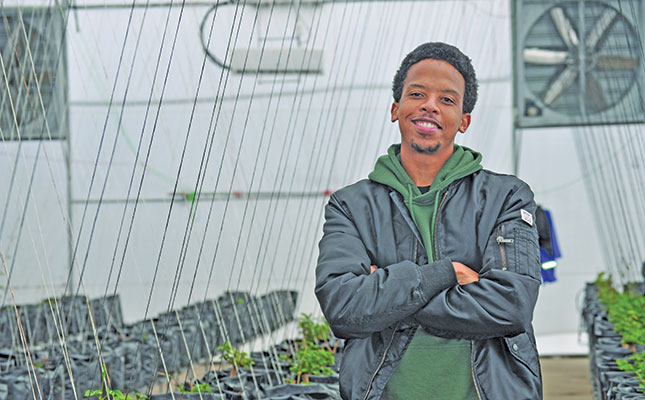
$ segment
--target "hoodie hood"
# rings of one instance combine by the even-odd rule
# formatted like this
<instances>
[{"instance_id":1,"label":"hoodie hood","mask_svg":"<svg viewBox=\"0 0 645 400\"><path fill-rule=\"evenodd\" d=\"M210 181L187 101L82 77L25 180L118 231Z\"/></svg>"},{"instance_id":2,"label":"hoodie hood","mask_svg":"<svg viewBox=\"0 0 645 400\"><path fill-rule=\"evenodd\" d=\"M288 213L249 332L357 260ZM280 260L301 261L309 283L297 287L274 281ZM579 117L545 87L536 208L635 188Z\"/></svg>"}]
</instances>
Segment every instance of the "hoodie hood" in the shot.
<instances>
[{"instance_id":1,"label":"hoodie hood","mask_svg":"<svg viewBox=\"0 0 645 400\"><path fill-rule=\"evenodd\" d=\"M454 145L454 150L452 155L441 168L437 174L428 192L422 195L416 185L408 175L400 162L400 144L395 144L389 147L387 154L379 157L373 170L368 176L370 180L386 185L398 191L406 201L421 205L427 203L427 199L432 197L431 193L440 192L451 183L482 169L481 162L482 158L481 154L464 146Z\"/></svg>"},{"instance_id":2,"label":"hoodie hood","mask_svg":"<svg viewBox=\"0 0 645 400\"><path fill-rule=\"evenodd\" d=\"M481 163L482 158L481 154L464 146L454 145L453 153L440 169L427 193L422 194L415 183L408 175L400 161L400 144L393 144L388 150L387 154L379 157L373 170L368 176L370 180L389 186L402 195L425 245L430 262L434 260L432 252L432 232L440 193L453 182L472 174L482 168Z\"/></svg>"}]
</instances>

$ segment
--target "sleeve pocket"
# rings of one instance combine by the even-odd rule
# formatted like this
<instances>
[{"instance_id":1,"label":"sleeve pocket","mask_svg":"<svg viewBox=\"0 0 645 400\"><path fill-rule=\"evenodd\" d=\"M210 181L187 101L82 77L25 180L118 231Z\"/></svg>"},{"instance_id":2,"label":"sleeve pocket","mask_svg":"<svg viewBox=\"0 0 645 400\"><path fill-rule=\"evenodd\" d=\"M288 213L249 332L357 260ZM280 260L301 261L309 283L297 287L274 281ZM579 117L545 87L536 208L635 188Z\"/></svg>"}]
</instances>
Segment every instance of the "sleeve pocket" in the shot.
<instances>
[{"instance_id":1,"label":"sleeve pocket","mask_svg":"<svg viewBox=\"0 0 645 400\"><path fill-rule=\"evenodd\" d=\"M515 257L509 263L509 267L521 274L530 276L538 280L541 280L540 267L540 262L539 248L537 242L537 238L533 228L525 227L519 227L515 226L513 230L514 241L513 245L514 251L510 252L509 256Z\"/></svg>"},{"instance_id":2,"label":"sleeve pocket","mask_svg":"<svg viewBox=\"0 0 645 400\"><path fill-rule=\"evenodd\" d=\"M540 258L537 235L537 231L523 222L518 223L514 222L500 224L488 241L489 248L495 248L496 251L487 251L483 260L485 264L490 261L497 268L528 276L538 280L541 280L540 265Z\"/></svg>"}]
</instances>

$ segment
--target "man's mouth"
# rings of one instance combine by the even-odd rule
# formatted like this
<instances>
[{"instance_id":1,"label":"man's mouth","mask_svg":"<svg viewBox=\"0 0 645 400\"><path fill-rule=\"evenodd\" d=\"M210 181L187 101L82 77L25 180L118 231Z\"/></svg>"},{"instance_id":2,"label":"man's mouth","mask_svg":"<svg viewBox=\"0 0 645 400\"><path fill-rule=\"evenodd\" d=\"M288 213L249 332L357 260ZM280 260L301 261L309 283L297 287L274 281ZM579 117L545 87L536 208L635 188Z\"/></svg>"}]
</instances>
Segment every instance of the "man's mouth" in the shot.
<instances>
[{"instance_id":1,"label":"man's mouth","mask_svg":"<svg viewBox=\"0 0 645 400\"><path fill-rule=\"evenodd\" d=\"M422 119L424 120L413 120L414 125L423 133L430 133L442 128L435 122L430 120Z\"/></svg>"}]
</instances>

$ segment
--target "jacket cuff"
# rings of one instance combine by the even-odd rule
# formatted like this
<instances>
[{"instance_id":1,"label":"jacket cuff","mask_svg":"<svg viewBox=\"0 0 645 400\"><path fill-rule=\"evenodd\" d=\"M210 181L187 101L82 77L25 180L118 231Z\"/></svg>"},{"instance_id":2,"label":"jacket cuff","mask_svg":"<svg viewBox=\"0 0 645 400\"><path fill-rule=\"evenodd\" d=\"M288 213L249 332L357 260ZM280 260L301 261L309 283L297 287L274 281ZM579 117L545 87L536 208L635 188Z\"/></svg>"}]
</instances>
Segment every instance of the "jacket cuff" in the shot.
<instances>
[{"instance_id":1,"label":"jacket cuff","mask_svg":"<svg viewBox=\"0 0 645 400\"><path fill-rule=\"evenodd\" d=\"M421 283L420 287L426 302L445 289L458 285L457 277L451 262L450 258L443 258L430 264L420 265L419 268L421 275Z\"/></svg>"}]
</instances>

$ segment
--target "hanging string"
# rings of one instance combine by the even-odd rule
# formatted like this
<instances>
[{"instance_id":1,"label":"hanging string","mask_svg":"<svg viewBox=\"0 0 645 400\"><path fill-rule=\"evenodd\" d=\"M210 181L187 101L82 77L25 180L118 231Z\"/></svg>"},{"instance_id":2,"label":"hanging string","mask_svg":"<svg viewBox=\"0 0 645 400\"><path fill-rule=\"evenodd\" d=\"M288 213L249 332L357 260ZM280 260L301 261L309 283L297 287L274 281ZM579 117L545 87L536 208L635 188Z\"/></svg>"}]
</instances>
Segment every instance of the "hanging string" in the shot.
<instances>
[{"instance_id":1,"label":"hanging string","mask_svg":"<svg viewBox=\"0 0 645 400\"><path fill-rule=\"evenodd\" d=\"M286 65L289 62L293 45L293 38L299 21L300 13L300 7L303 2L298 2L298 7L296 10L296 16L293 31L289 41L289 47L286 59ZM266 328L268 325L265 313L259 310L255 310L258 315L262 313L262 320L266 325L261 324L258 328L254 323L252 327L254 335L265 335L269 334ZM266 132L266 126L269 116L277 79L277 75L275 75L272 83L271 94L269 97L269 105L263 123L262 132ZM258 181L263 181L266 164L269 158L269 152L275 131L272 129L269 135L269 140L266 149L264 165L261 169L261 174ZM237 288L238 291L242 272L249 246L251 232L249 229L249 234L246 239L246 243L243 254ZM251 182L248 187L253 188L253 183L257 169L262 143L260 142L254 165ZM269 18L264 36L262 47L262 53L266 44L266 40L269 34L269 28L274 9L272 4ZM275 352L271 354L269 362L274 369L281 370L278 360L278 356ZM255 198L250 225L254 224L258 203L259 191ZM293 8L293 3L289 8L289 12L282 37L287 37L287 32ZM242 233L242 229L240 229L234 257L231 264L234 266ZM247 209L251 196L248 196L246 202L244 212L242 219L242 224L244 223ZM282 40L281 47L277 64L280 65L281 58L284 50L284 40ZM253 275L251 279L251 287L252 289L257 269L256 263ZM268 363L264 356L264 352L262 352L262 359L264 367L268 369ZM249 104L249 112L247 112L247 122L250 114L251 103ZM278 107L274 114L274 123L278 113ZM236 312L236 318L239 323L239 317ZM280 102L281 91L278 100L278 105ZM255 93L255 83L252 92ZM269 374L269 382L271 385L271 379ZM253 289L248 291L253 294ZM273 193L270 199L273 200ZM278 379L282 380L281 375ZM256 74L256 83L257 81L257 72ZM231 271L230 277L234 271ZM241 326L238 327L242 331ZM264 133L261 138L264 138Z\"/></svg>"},{"instance_id":2,"label":"hanging string","mask_svg":"<svg viewBox=\"0 0 645 400\"><path fill-rule=\"evenodd\" d=\"M39 141L36 156L32 170L29 187L21 221L18 236L16 243L11 269L8 275L7 284L7 288L11 288L11 278L17 256L18 245L19 245L29 201L32 191L36 167L42 145L42 141ZM31 43L30 38L27 34L21 11L19 10L18 14L22 27L22 32L24 35L27 46L26 47L27 51L32 67L29 72L35 77L37 76L34 68L33 55L32 57L29 44ZM40 95L40 88L38 85L38 78L36 78L37 90L39 97L41 109L44 115L46 115L42 98ZM14 110L13 115L14 123L18 133L18 137L20 141L20 128L16 119L16 114ZM14 35L8 23L6 14L3 13L6 26L7 26L10 36ZM7 85L7 93L9 93L9 99L13 111L13 101L9 87ZM3 74L8 85L6 69L4 65L4 60L2 60ZM49 137L51 138L49 127L46 122L45 125ZM71 377L72 375L69 366L68 355L66 355L68 368ZM35 108L30 96L28 97L35 113ZM22 66L22 73L23 77L26 66ZM3 299L3 307L6 300L6 289L5 291L5 296ZM34 379L36 379L36 385L38 385L37 378L34 373ZM21 150L20 145L18 150ZM30 366L33 370L33 365Z\"/></svg>"},{"instance_id":3,"label":"hanging string","mask_svg":"<svg viewBox=\"0 0 645 400\"><path fill-rule=\"evenodd\" d=\"M298 267L298 272L294 279L293 277L294 270L296 265L311 265L309 264L304 264L304 255L309 253L307 245L309 241L307 239L311 230L307 233L303 232L305 227L314 225L313 218L316 214L320 219L320 211L316 212L312 208L307 209L305 203L301 202L298 209L296 220L302 221L293 232L291 239L291 243L297 243L296 246L291 247L287 259L287 265L290 265L288 276L296 281L300 281L300 273L303 269ZM310 162L307 168L305 181L313 186L314 182L312 178L314 171L321 171L326 170L319 163L329 160L332 168L334 165L336 152L332 150L332 156L330 160L329 153L334 143L336 144L335 149L338 149L339 140L333 141L334 135L330 134L328 135L321 135L321 146L323 145L322 140L326 138L327 142L323 151L317 151L317 156L313 164L314 157L310 156ZM340 101L336 102L329 101L326 94L323 103L330 104L326 115L318 120L318 126L314 131L321 132L335 132L333 128L340 113L339 111ZM338 49L341 42L339 39L336 43L336 47L333 52L335 56L338 55L342 58L346 58L345 54L346 48ZM346 80L349 64L347 62L342 77L340 69L335 79L340 80ZM342 128L348 110L348 106L345 106L340 123ZM313 201L310 207L315 207L315 204L319 204L320 210L324 208L321 201ZM354 69L354 73L349 82L355 82L356 69ZM353 37L357 37L356 33L357 25L354 25L354 32L350 34ZM345 19L347 7L345 7L343 12L342 21L346 20ZM336 92L331 92L330 99L336 98ZM336 108L332 114L332 105L335 103ZM328 178L327 183L323 183L327 188L330 182ZM353 20L354 16L352 14L348 19ZM300 257L300 261L296 261L298 254ZM344 46L348 41L343 41ZM305 216L309 216L308 221ZM292 256L294 260L290 262ZM295 252L299 250L299 254Z\"/></svg>"},{"instance_id":4,"label":"hanging string","mask_svg":"<svg viewBox=\"0 0 645 400\"><path fill-rule=\"evenodd\" d=\"M210 134L211 130L209 126L207 138L207 144L204 148L201 161L195 188L196 198L191 204L191 209L189 213L189 223L184 234L184 238L180 255L180 268L183 269L186 257L188 244L193 229L197 207L201 197L201 188L203 185L206 174L216 130L212 130L212 135ZM196 345L196 337L194 343L187 343L184 336L183 329L180 323L180 330L184 339L187 353L189 356L193 352ZM196 315L203 337L206 338L201 319L206 303L203 301L201 309ZM189 305L195 285L198 269L197 264L192 280L187 303ZM210 45L216 14L214 11L209 30L208 41L205 46L207 49ZM201 78L204 70L207 52L202 63L198 88L201 87ZM210 361L214 357L207 343L207 350L210 369ZM191 114L191 121L194 113L198 95L196 95ZM204 242L202 242L202 246L199 251L198 262L202 255ZM191 359L191 369L194 377L196 375ZM217 384L221 394L221 386L218 379ZM202 22L202 32L205 21ZM177 313L178 321L180 319Z\"/></svg>"},{"instance_id":5,"label":"hanging string","mask_svg":"<svg viewBox=\"0 0 645 400\"><path fill-rule=\"evenodd\" d=\"M183 164L190 131L189 127L186 137L178 170L177 177L173 190L173 194L165 224L158 256L156 261L155 270L146 306L146 310L144 315L144 319L147 317L155 285L160 263L162 253L166 237L174 203L175 194L177 190L177 185ZM168 79L172 58L175 48L184 7L183 9L183 2L175 33L171 50L171 55L168 64L162 88L162 92L153 127L153 133L156 129L160 110ZM169 373L165 366L164 361L164 371L169 387L172 387L169 377ZM164 329L164 335L167 330L169 322L166 317ZM148 390L149 394L152 391L153 379L151 379ZM137 357L139 354L140 346L137 347ZM160 355L163 361L163 353L159 351ZM153 378L157 371L155 366L155 370L153 373ZM174 283L178 279L176 273ZM159 55L161 58L161 49ZM170 7L168 15L170 15ZM168 21L167 18L166 25ZM165 29L164 36L165 38ZM169 309L171 304L170 302Z\"/></svg>"},{"instance_id":6,"label":"hanging string","mask_svg":"<svg viewBox=\"0 0 645 400\"><path fill-rule=\"evenodd\" d=\"M282 167L282 173L277 173L276 178L273 184L274 192L278 192L282 193L284 189L287 168L296 135L295 129L298 116L302 115L302 105L304 98L305 88L304 84L300 85L300 81L291 105L289 109L294 111L289 114L289 118L286 125L289 139L286 152L281 152L280 160L277 171ZM286 195L279 200L284 200L284 210L288 209L295 180L296 171L302 152L302 147L305 142L301 140L298 147L295 152L295 158L289 185ZM271 215L271 220L266 230L272 233L278 211L279 202L274 196L271 200L275 200L272 212L270 203L269 207L269 211L268 215ZM258 259L255 264L259 266L260 270L264 270L267 260L267 256L270 245L270 237L266 242L263 250L264 255L260 261L258 252ZM322 19L322 13L318 17L314 31L314 36L309 35L308 42L311 43L312 49L317 40ZM266 287L268 290L274 270L277 250L277 245L274 245L275 252L271 259L275 261L271 265ZM283 218L277 233L275 243L280 243L283 228L286 218ZM331 14L326 24L327 28L323 36L322 45L323 48L327 41L331 18ZM313 80L311 92L313 94L316 89L318 81L317 75ZM306 62L304 57L301 62L301 70ZM273 129L279 108L278 106L274 120ZM285 282L284 287L290 287L289 282ZM311 61L311 55L307 61L308 66ZM282 166L282 159L284 159L284 166ZM306 119L304 124L306 127Z\"/></svg>"},{"instance_id":7,"label":"hanging string","mask_svg":"<svg viewBox=\"0 0 645 400\"><path fill-rule=\"evenodd\" d=\"M198 201L191 204L191 218L189 218L189 222L186 227L186 231L184 233L184 240L182 244L182 250L180 253L180 264L178 276L180 276L183 269L185 258L185 249L187 248L187 244L190 239L190 232L192 232L192 224L194 220L195 211L198 205ZM254 82L253 89L251 93L251 99L253 99L253 95L255 92L256 85L258 78L262 57L266 43L266 35L265 37L260 54L260 58ZM248 115L250 115L250 110L252 103L251 101L247 112L247 116L243 130L245 133L248 121ZM252 30L254 30L257 22L257 18L259 14L259 9L255 15ZM257 390L260 390L252 370L251 372L252 377ZM171 295L173 302L176 297L177 290L177 286L175 286L173 295ZM239 152L241 151L243 143L240 142L236 160L239 160ZM196 280L192 280L190 293L192 293L195 281ZM237 310L235 309L236 320L237 320L239 326L239 315L237 315ZM242 340L245 340L243 330L240 325L240 332L242 332ZM269 21L273 13L273 7L272 5ZM248 58L248 51L247 53L244 68L246 68L246 62ZM262 141L260 141L259 149L262 147ZM237 106L237 100L233 109ZM235 258L232 264L235 265ZM242 83L240 79L240 88ZM252 188L253 181L252 179L251 186ZM202 168L200 166L200 174ZM232 129L229 126L229 131ZM192 208L193 204L195 208ZM231 119L231 124L233 120ZM244 138L244 133L242 138ZM199 184L199 179L197 184ZM169 305L169 310L171 306ZM239 86L238 91L239 93Z\"/></svg>"},{"instance_id":8,"label":"hanging string","mask_svg":"<svg viewBox=\"0 0 645 400\"><path fill-rule=\"evenodd\" d=\"M80 222L75 245L72 253L71 262L72 266L74 265L86 216L90 197L97 171L99 159L102 152L103 144L106 135L109 116L113 102L120 73L131 25L134 6L131 6L123 42L119 56L114 82L112 87L105 119L104 121L94 166L91 176L85 204ZM87 260L101 204L101 199L99 201L92 226L85 256L78 280L79 282L74 293L78 294L85 270L87 264ZM108 167L108 174L106 174L106 183L113 158L117 135L116 135L111 158ZM71 284L71 274L69 274L65 287L65 292L67 293ZM103 197L105 187L105 183L100 196ZM136 0L131 3L134 5Z\"/></svg>"},{"instance_id":9,"label":"hanging string","mask_svg":"<svg viewBox=\"0 0 645 400\"><path fill-rule=\"evenodd\" d=\"M125 90L124 97L118 122L114 141L108 165L107 170L90 233L77 288L76 293L79 291L86 268L91 245L95 230L110 171L113 161L119 135L118 134L120 127L130 84L134 65L136 58L136 52L132 61ZM98 162L107 128L107 125L122 64L127 41L132 21L134 7L131 6L124 39L120 54L115 78L111 93L98 151L88 191L87 198L89 200L95 176L97 170ZM153 131L156 129L156 124L163 97L172 60L172 56L178 33L178 29L181 21L182 7L176 30L170 57L167 69L158 110ZM88 202L86 201L79 229L78 237L71 262L75 262L74 261L80 240ZM162 51L171 11L169 6L161 47L156 68L159 66ZM98 337L95 332L97 349L99 350L99 356L102 360L102 355L100 352L100 342ZM135 51L138 47L140 34L136 44ZM106 285L106 289L109 282Z\"/></svg>"},{"instance_id":10,"label":"hanging string","mask_svg":"<svg viewBox=\"0 0 645 400\"><path fill-rule=\"evenodd\" d=\"M30 41L31 36L27 36L27 35L22 14L19 9L19 13L18 14L21 21L22 27L22 31L24 34L27 46L27 51L32 65L31 72L35 77L34 63L31 53L30 47L31 39ZM61 339L61 345L63 349L63 353L70 378L73 390L74 390L74 384L73 375L69 361L69 355L66 350L66 346L64 344ZM14 112L13 114L14 118L14 122L18 132L19 145L18 146L18 151L21 152L22 148L21 144L22 144L20 137L20 128L17 123ZM56 318L53 319L56 325L56 330L60 340L60 338L62 325L57 322ZM43 115L45 115L44 105L43 104L42 97L40 94L40 88L38 87L37 93L39 97L41 108L43 111ZM3 12L5 22L9 32L10 36L13 36L13 33L7 21L7 15ZM29 193L31 193L31 189L33 186L33 178L35 170L36 165L34 162L34 167L32 170L32 176L29 189ZM59 63L61 51L59 49L58 55L55 60L57 60L55 70L57 72ZM45 156L47 160L48 166L51 172L51 166L46 150L45 152ZM11 90L7 87L7 92L9 95L9 99L12 105L13 101L11 97ZM60 198L58 195L56 186L54 180L54 186L58 200L61 205ZM5 78L5 82L9 82L6 78L7 75L4 66L4 61L3 64L3 69ZM51 140L51 135L47 124L45 124L47 131L48 136ZM35 114L35 107L33 107L33 103L30 96L28 95L30 102ZM33 371L33 363L30 357L28 364L29 363ZM54 83L58 76L58 75L55 71L54 75ZM37 209L35 209L37 221L39 220ZM40 151L42 142L39 142L38 152ZM48 269L51 276L51 270L48 262L47 265ZM24 65L21 70L24 77ZM20 232L22 232L22 228L23 222L21 222ZM59 317L60 315L60 310L56 307ZM38 385L37 379L35 373L34 377L36 380L36 385ZM7 147L3 136L3 143L5 144L5 148ZM40 235L42 240L42 230L40 230ZM44 19L44 12L43 14L40 20ZM7 287L9 288L12 286L8 283ZM37 258L38 263L40 267L39 259ZM47 282L44 278L43 283ZM17 95L20 96L20 90ZM20 320L18 320L18 324L20 325ZM34 31L30 30L30 34ZM14 308L15 306L15 298L14 300ZM36 162L39 157L36 157ZM14 175L15 171L11 173ZM37 80L42 78L38 77ZM20 89L22 91L22 85ZM32 243L34 243L32 237ZM54 311L52 308L52 314ZM25 206L25 211L27 208ZM40 227L40 224L37 225ZM42 271L41 274L42 277Z\"/></svg>"},{"instance_id":11,"label":"hanging string","mask_svg":"<svg viewBox=\"0 0 645 400\"><path fill-rule=\"evenodd\" d=\"M379 88L379 83L377 77L384 76L385 63L373 62L367 74L367 82L373 82L363 91L367 100L364 108L362 108L357 119L360 123L350 145L351 150L357 148L358 143L370 143L370 137L374 135L372 126L375 122L374 119L368 117L368 110L374 109L378 103L378 96L370 95L372 91L376 92ZM391 31L385 25L386 19L391 24L399 19L402 7L395 7L393 3L388 3L389 7L382 10L380 19L376 30L377 36L373 42L372 50L367 59L374 60L380 56L390 59L396 46L393 46L393 35L387 35ZM362 159L360 163L358 155L355 157L349 157L343 178L343 182L349 182L358 178L357 173L357 166L365 163L364 159L369 152L365 151L362 155ZM387 54L378 54L379 46L380 43L386 43ZM374 142L380 144L383 138L380 136ZM413 16L411 7L409 17ZM407 41L408 30L404 36ZM385 131L384 125L381 133ZM385 41L389 38L389 44ZM387 112L387 108L384 108L384 112Z\"/></svg>"},{"instance_id":12,"label":"hanging string","mask_svg":"<svg viewBox=\"0 0 645 400\"><path fill-rule=\"evenodd\" d=\"M241 282L241 278L242 270L245 267L242 265L240 269L240 273L238 277L237 287L239 288L239 286ZM241 237L241 232L240 230L240 234L238 237L238 244L236 247L236 255L239 248L239 244ZM241 331L241 326L239 326L239 317L236 312L235 316L238 324L238 327ZM245 218L246 214L242 217L242 222L241 226L243 226L245 222ZM229 274L229 286L230 288L232 274L233 273ZM329 31L329 24L328 23L327 28L327 34ZM331 65L334 65L333 61ZM235 266L235 263L233 263L233 266Z\"/></svg>"}]
</instances>

